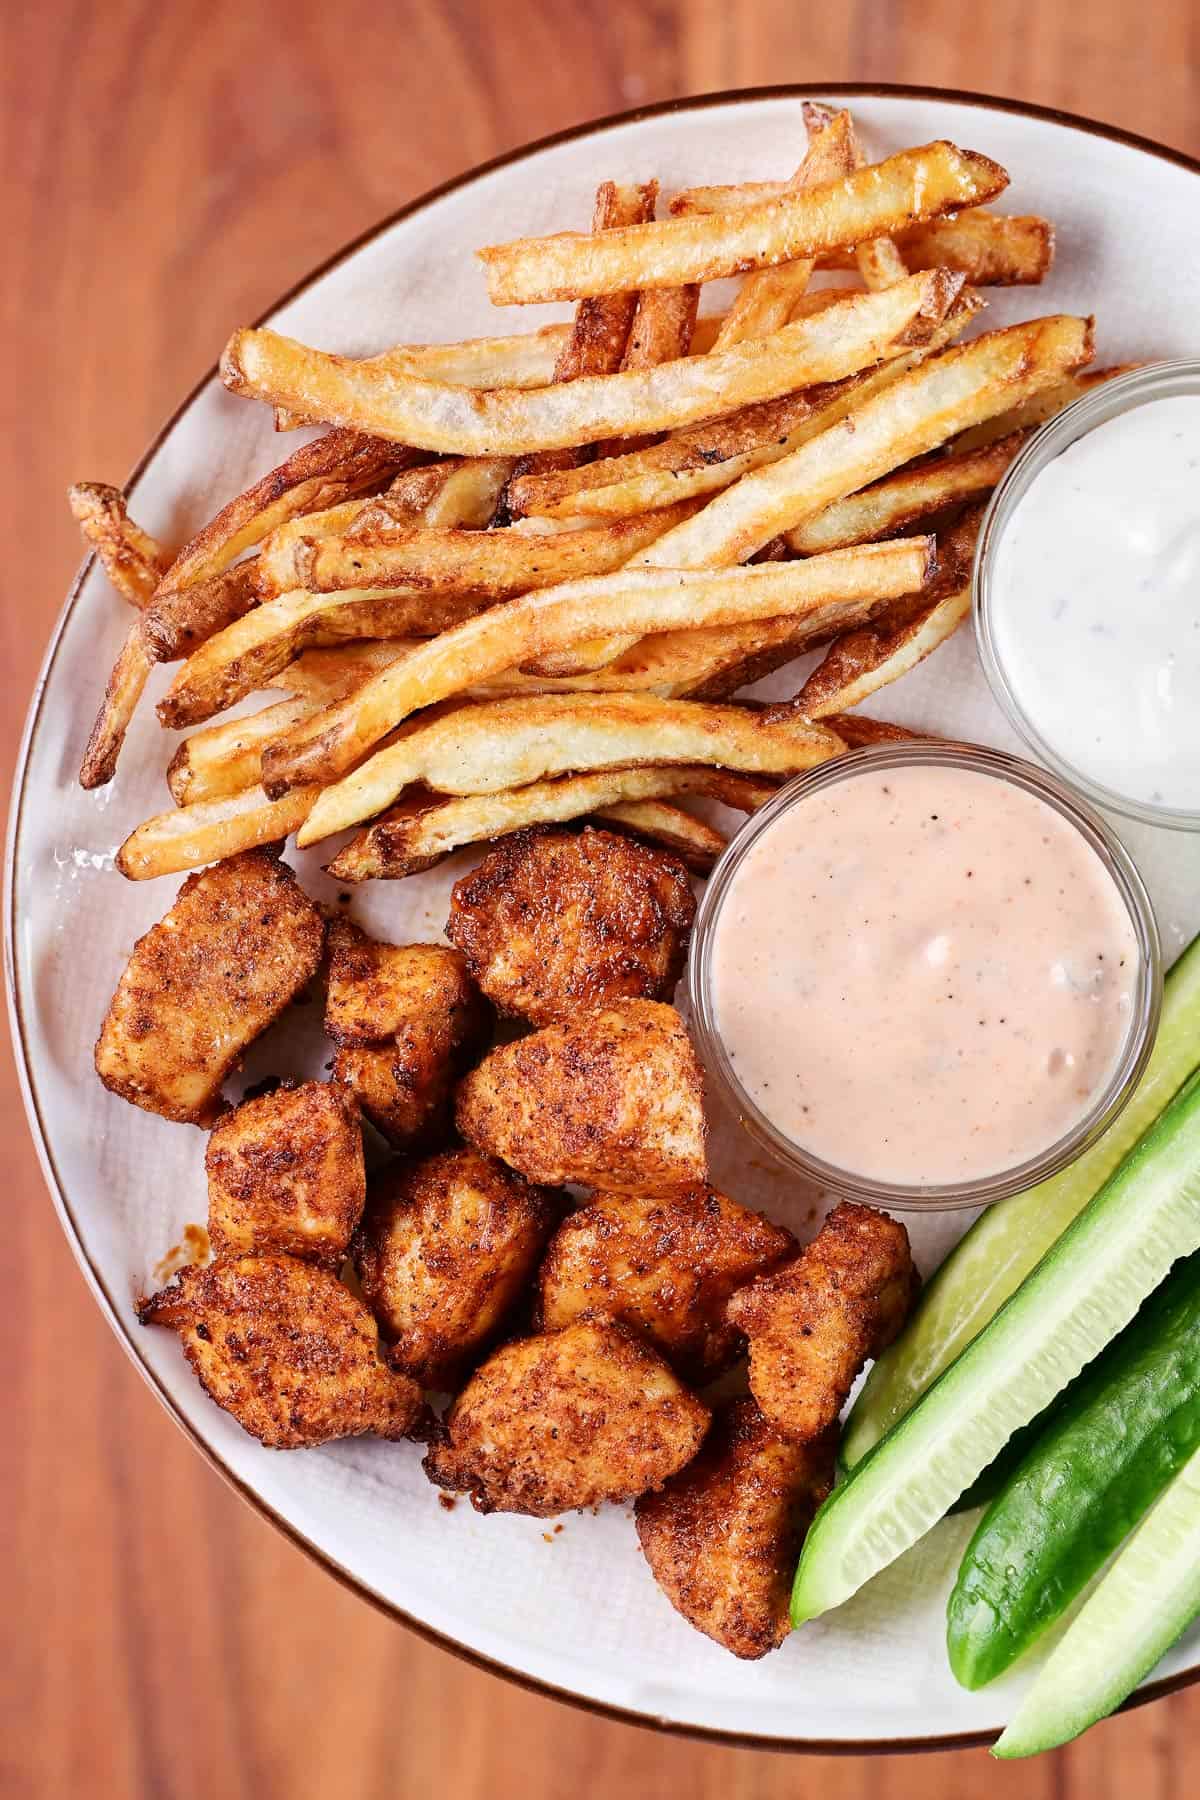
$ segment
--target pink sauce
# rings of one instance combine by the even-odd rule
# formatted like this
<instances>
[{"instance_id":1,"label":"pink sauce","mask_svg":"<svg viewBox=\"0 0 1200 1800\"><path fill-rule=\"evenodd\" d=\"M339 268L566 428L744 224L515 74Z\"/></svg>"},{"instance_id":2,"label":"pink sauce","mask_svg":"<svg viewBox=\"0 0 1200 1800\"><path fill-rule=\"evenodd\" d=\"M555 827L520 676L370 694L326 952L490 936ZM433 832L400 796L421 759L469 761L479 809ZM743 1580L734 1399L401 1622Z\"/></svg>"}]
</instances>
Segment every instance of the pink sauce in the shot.
<instances>
[{"instance_id":1,"label":"pink sauce","mask_svg":"<svg viewBox=\"0 0 1200 1800\"><path fill-rule=\"evenodd\" d=\"M915 1185L967 1181L1002 1172L1047 1149L1076 1124L1107 1085L1127 1037L1138 970L1138 946L1122 895L1097 854L1072 825L1036 796L991 774L951 767L910 766L861 772L811 794L775 820L747 853L731 882L715 926L711 966L714 1019L741 1086L781 1133L823 1160L868 1179Z\"/></svg>"}]
</instances>

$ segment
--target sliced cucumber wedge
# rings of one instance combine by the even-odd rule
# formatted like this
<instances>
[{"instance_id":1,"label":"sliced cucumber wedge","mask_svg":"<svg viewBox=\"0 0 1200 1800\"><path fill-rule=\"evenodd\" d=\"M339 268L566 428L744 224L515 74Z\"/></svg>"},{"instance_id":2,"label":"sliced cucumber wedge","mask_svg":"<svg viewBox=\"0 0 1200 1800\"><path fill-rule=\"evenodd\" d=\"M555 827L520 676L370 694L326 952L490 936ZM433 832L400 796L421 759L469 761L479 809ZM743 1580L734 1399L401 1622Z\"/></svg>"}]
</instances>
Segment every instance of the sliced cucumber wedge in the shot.
<instances>
[{"instance_id":1,"label":"sliced cucumber wedge","mask_svg":"<svg viewBox=\"0 0 1200 1800\"><path fill-rule=\"evenodd\" d=\"M1179 957L1166 978L1160 1024L1153 1052L1137 1088L1119 1118L1095 1145L1067 1169L1031 1190L989 1208L965 1235L928 1284L903 1335L872 1367L847 1422L839 1457L844 1469L851 1470L906 1412L988 1322L1107 1179L1200 1062L1200 941L1198 937Z\"/></svg>"},{"instance_id":2,"label":"sliced cucumber wedge","mask_svg":"<svg viewBox=\"0 0 1200 1800\"><path fill-rule=\"evenodd\" d=\"M999 1758L1020 1758L1066 1743L1119 1706L1153 1668L1200 1611L1200 1454L1198 1450L1181 1470L1103 1577L1054 1649L992 1753Z\"/></svg>"},{"instance_id":3,"label":"sliced cucumber wedge","mask_svg":"<svg viewBox=\"0 0 1200 1800\"><path fill-rule=\"evenodd\" d=\"M817 1515L804 1547L793 1590L792 1617L796 1625L839 1604L926 1533L995 1456L1014 1431L1032 1419L1125 1326L1177 1259L1200 1248L1200 1075L1192 1078L1157 1122L1008 1302L911 1410L835 1490Z\"/></svg>"}]
</instances>

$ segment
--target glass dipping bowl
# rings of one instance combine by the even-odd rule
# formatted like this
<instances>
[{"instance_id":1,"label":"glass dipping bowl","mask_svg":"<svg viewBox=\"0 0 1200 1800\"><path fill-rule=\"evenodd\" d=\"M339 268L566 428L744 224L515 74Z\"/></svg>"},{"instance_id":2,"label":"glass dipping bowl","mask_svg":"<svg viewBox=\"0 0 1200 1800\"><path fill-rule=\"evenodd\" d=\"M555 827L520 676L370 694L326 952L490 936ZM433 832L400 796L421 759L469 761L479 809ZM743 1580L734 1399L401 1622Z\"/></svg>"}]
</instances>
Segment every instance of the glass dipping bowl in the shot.
<instances>
[{"instance_id":1,"label":"glass dipping bowl","mask_svg":"<svg viewBox=\"0 0 1200 1800\"><path fill-rule=\"evenodd\" d=\"M977 543L973 579L975 633L980 657L993 695L1018 734L1041 761L1099 805L1144 822L1181 830L1200 830L1200 811L1144 801L1101 784L1065 758L1047 741L1016 696L999 649L996 622L998 602L994 577L1000 540L1035 478L1062 452L1097 427L1148 402L1177 397L1200 395L1200 359L1173 359L1143 366L1101 383L1041 426L1004 474L985 513Z\"/></svg>"},{"instance_id":2,"label":"glass dipping bowl","mask_svg":"<svg viewBox=\"0 0 1200 1800\"><path fill-rule=\"evenodd\" d=\"M1118 1116L1139 1080L1151 1052L1161 1004L1162 978L1160 943L1152 906L1135 864L1101 817L1052 774L1012 755L972 745L918 742L858 749L836 757L793 779L752 815L733 838L711 872L693 931L687 978L690 1016L697 1047L712 1081L752 1138L805 1179L841 1196L900 1209L935 1210L981 1206L1020 1192L1052 1176L1085 1151ZM961 768L1017 785L1049 806L1082 836L1101 861L1125 905L1137 947L1139 961L1125 1041L1107 1083L1088 1108L1060 1138L1031 1158L983 1178L939 1184L888 1183L830 1163L783 1133L743 1088L721 1037L713 999L712 958L718 924L735 876L747 855L782 814L802 805L814 792L871 770L883 771L910 766Z\"/></svg>"}]
</instances>

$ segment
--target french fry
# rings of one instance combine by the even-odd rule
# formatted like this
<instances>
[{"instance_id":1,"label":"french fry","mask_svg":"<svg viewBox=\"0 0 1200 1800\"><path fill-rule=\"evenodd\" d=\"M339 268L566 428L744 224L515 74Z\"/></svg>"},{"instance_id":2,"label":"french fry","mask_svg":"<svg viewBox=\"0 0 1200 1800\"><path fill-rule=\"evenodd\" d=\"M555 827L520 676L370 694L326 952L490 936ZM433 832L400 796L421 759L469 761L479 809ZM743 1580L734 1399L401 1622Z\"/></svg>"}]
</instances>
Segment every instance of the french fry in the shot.
<instances>
[{"instance_id":1,"label":"french fry","mask_svg":"<svg viewBox=\"0 0 1200 1800\"><path fill-rule=\"evenodd\" d=\"M167 786L178 807L239 792L261 783L261 760L263 748L285 731L313 715L322 702L311 697L299 696L276 703L248 717L223 722L196 732L180 745L167 769Z\"/></svg>"},{"instance_id":2,"label":"french fry","mask_svg":"<svg viewBox=\"0 0 1200 1800\"><path fill-rule=\"evenodd\" d=\"M747 274L716 340L719 348L766 335L784 326L792 316L795 303L805 294L815 266L811 259L801 258ZM788 189L796 192L840 179L851 172L854 165L850 114L845 111L827 116L811 129L808 151Z\"/></svg>"},{"instance_id":3,"label":"french fry","mask_svg":"<svg viewBox=\"0 0 1200 1800\"><path fill-rule=\"evenodd\" d=\"M328 865L328 873L341 882L356 883L370 879L398 879L423 869L458 847L490 840L533 825L571 822L614 804L689 793L706 795L748 812L769 798L779 783L703 766L678 766L620 768L533 782L515 789L448 799L427 794L406 800L359 833Z\"/></svg>"},{"instance_id":4,"label":"french fry","mask_svg":"<svg viewBox=\"0 0 1200 1800\"><path fill-rule=\"evenodd\" d=\"M407 447L341 430L335 430L295 451L292 456L226 505L181 551L161 581L159 597L218 575L281 525L300 514L325 509L377 485L402 468L425 458Z\"/></svg>"},{"instance_id":5,"label":"french fry","mask_svg":"<svg viewBox=\"0 0 1200 1800\"><path fill-rule=\"evenodd\" d=\"M647 368L674 361L689 354L694 336L700 288L693 283L674 289L648 290L639 295L621 366L623 370ZM654 439L650 436L610 440L597 446L597 455L604 456L622 454Z\"/></svg>"},{"instance_id":6,"label":"french fry","mask_svg":"<svg viewBox=\"0 0 1200 1800\"><path fill-rule=\"evenodd\" d=\"M696 502L686 502L644 516L548 534L505 531L482 532L456 529L400 528L349 537L290 537L280 549L268 544L260 555L259 587L271 596L303 588L311 593L336 592L351 588L406 591L414 595L469 595L490 603L560 582L613 571L695 510Z\"/></svg>"},{"instance_id":7,"label":"french fry","mask_svg":"<svg viewBox=\"0 0 1200 1800\"><path fill-rule=\"evenodd\" d=\"M432 529L453 528L480 529L489 523L514 467L513 458L483 456L446 460L429 467L408 471L397 477L386 494L367 505L359 521L351 528L351 535L387 526L384 522L420 524Z\"/></svg>"},{"instance_id":8,"label":"french fry","mask_svg":"<svg viewBox=\"0 0 1200 1800\"><path fill-rule=\"evenodd\" d=\"M917 731L859 713L830 715L824 722L843 738L848 750L871 747L875 745L921 741L932 738L935 734Z\"/></svg>"},{"instance_id":9,"label":"french fry","mask_svg":"<svg viewBox=\"0 0 1200 1800\"><path fill-rule=\"evenodd\" d=\"M960 296L925 346L907 352L855 377L735 411L637 452L592 463L577 470L514 481L510 488L511 503L523 514L550 517L623 517L680 500L715 493L753 470L779 460L961 334L983 305L976 296Z\"/></svg>"},{"instance_id":10,"label":"french fry","mask_svg":"<svg viewBox=\"0 0 1200 1800\"><path fill-rule=\"evenodd\" d=\"M239 793L178 808L149 819L132 832L117 852L116 867L130 880L143 880L198 868L261 845L280 841L298 829L315 798L315 790L290 792L282 801L269 802L260 789L252 788Z\"/></svg>"},{"instance_id":11,"label":"french fry","mask_svg":"<svg viewBox=\"0 0 1200 1800\"><path fill-rule=\"evenodd\" d=\"M288 593L263 604L203 644L184 663L156 709L162 725L177 730L200 723L274 680L304 648L366 638L434 636L477 612L485 602L454 595L431 596L350 589L337 594Z\"/></svg>"},{"instance_id":12,"label":"french fry","mask_svg":"<svg viewBox=\"0 0 1200 1800\"><path fill-rule=\"evenodd\" d=\"M994 331L929 359L857 407L854 412L778 462L759 469L714 498L700 513L660 538L644 556L656 566L719 567L745 560L777 534L795 529L823 509L968 428L1055 384L1093 354L1092 321L1067 315L1057 315Z\"/></svg>"},{"instance_id":13,"label":"french fry","mask_svg":"<svg viewBox=\"0 0 1200 1800\"><path fill-rule=\"evenodd\" d=\"M842 740L820 727L792 718L765 729L749 709L627 694L572 694L502 700L458 708L450 718L415 730L376 754L335 786L323 789L297 840L304 846L383 810L411 783L421 782L443 793L487 793L561 773L640 764L709 763L759 774L793 774L839 752Z\"/></svg>"},{"instance_id":14,"label":"french fry","mask_svg":"<svg viewBox=\"0 0 1200 1800\"><path fill-rule=\"evenodd\" d=\"M145 687L152 664L146 645L143 616L138 616L131 623L107 682L105 694L83 755L78 781L86 791L102 786L113 778L127 730Z\"/></svg>"},{"instance_id":15,"label":"french fry","mask_svg":"<svg viewBox=\"0 0 1200 1800\"><path fill-rule=\"evenodd\" d=\"M1053 225L1040 216L1003 216L981 208L969 208L931 222L905 226L890 234L909 272L939 266L953 268L975 286L1040 284L1052 265L1055 245ZM669 204L672 215L682 216L723 214L782 200L792 189L786 180L719 186L697 186L677 194ZM859 266L855 248L837 248L819 256L822 269L851 269Z\"/></svg>"},{"instance_id":16,"label":"french fry","mask_svg":"<svg viewBox=\"0 0 1200 1800\"><path fill-rule=\"evenodd\" d=\"M163 593L160 588L143 615L143 634L148 654L155 662L168 662L184 658L210 638L258 606L257 558L248 558L221 572L186 588Z\"/></svg>"},{"instance_id":17,"label":"french fry","mask_svg":"<svg viewBox=\"0 0 1200 1800\"><path fill-rule=\"evenodd\" d=\"M991 445L1015 432L1035 428L1099 385L1140 366L1136 362L1073 374L1024 400L1014 407L965 431L955 439L953 447L956 452L968 453Z\"/></svg>"},{"instance_id":18,"label":"french fry","mask_svg":"<svg viewBox=\"0 0 1200 1800\"><path fill-rule=\"evenodd\" d=\"M807 257L893 233L909 225L991 200L1009 183L1005 170L989 159L941 140L897 155L835 183L807 189L724 214L675 217L590 238L568 233L489 246L478 252L485 266L490 299L497 305L570 299L623 289L661 287L704 281Z\"/></svg>"},{"instance_id":19,"label":"french fry","mask_svg":"<svg viewBox=\"0 0 1200 1800\"><path fill-rule=\"evenodd\" d=\"M269 330L243 330L233 334L222 358L222 378L231 391L289 406L307 396L337 423L439 452L466 454L515 454L587 444L606 437L667 430L816 383L838 380L881 359L928 342L961 288L961 277L930 270L879 294L853 293L763 339L656 367L590 377L535 390L468 391L398 374L384 380L345 359L308 348ZM613 231L585 241L599 243L623 233Z\"/></svg>"},{"instance_id":20,"label":"french fry","mask_svg":"<svg viewBox=\"0 0 1200 1800\"><path fill-rule=\"evenodd\" d=\"M325 782L344 772L384 735L418 710L564 646L627 625L636 639L651 632L717 625L727 626L790 615L823 630L861 620L878 602L919 591L932 572L934 540L912 537L795 562L765 564L720 575L671 569L632 570L528 593L430 641L267 750L263 759L263 781L269 794L313 780Z\"/></svg>"},{"instance_id":21,"label":"french fry","mask_svg":"<svg viewBox=\"0 0 1200 1800\"><path fill-rule=\"evenodd\" d=\"M306 650L274 678L270 685L299 698L311 698L321 706L348 692L415 647L416 640L397 639L376 641L352 641L329 647Z\"/></svg>"},{"instance_id":22,"label":"french fry","mask_svg":"<svg viewBox=\"0 0 1200 1800\"><path fill-rule=\"evenodd\" d=\"M124 493L109 484L81 481L68 489L68 503L86 541L96 552L111 582L124 599L140 610L145 608L171 559L160 544L129 517Z\"/></svg>"},{"instance_id":23,"label":"french fry","mask_svg":"<svg viewBox=\"0 0 1200 1800\"><path fill-rule=\"evenodd\" d=\"M806 556L890 535L949 506L978 499L993 488L1029 438L1028 430L1015 432L975 451L957 452L900 471L829 506L785 537L792 551Z\"/></svg>"},{"instance_id":24,"label":"french fry","mask_svg":"<svg viewBox=\"0 0 1200 1800\"><path fill-rule=\"evenodd\" d=\"M675 854L695 873L707 874L726 846L728 840L712 826L684 809L659 799L644 799L619 802L596 812L597 821L609 827L614 826L659 845Z\"/></svg>"},{"instance_id":25,"label":"french fry","mask_svg":"<svg viewBox=\"0 0 1200 1800\"><path fill-rule=\"evenodd\" d=\"M820 718L843 713L908 672L953 634L970 612L972 590L969 586L930 604L914 618L891 629L867 627L849 633L835 641L795 698L795 706L807 717Z\"/></svg>"}]
</instances>

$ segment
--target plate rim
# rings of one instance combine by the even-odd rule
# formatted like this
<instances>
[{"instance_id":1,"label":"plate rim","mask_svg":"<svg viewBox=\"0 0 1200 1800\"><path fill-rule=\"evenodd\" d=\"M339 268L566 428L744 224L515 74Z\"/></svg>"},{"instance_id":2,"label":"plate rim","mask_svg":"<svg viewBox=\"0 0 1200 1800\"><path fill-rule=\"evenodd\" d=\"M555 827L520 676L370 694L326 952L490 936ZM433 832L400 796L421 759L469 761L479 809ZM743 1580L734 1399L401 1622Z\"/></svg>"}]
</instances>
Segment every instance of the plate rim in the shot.
<instances>
[{"instance_id":1,"label":"plate rim","mask_svg":"<svg viewBox=\"0 0 1200 1800\"><path fill-rule=\"evenodd\" d=\"M985 1747L999 1735L990 1730L868 1739L786 1738L687 1723L597 1700L525 1672L474 1649L387 1600L307 1536L226 1464L183 1414L136 1347L132 1327L89 1256L58 1170L30 1069L24 1014L16 964L16 857L24 811L28 765L61 640L96 558L94 552L84 556L53 626L28 705L13 776L4 853L4 972L9 1023L22 1102L44 1179L68 1245L103 1317L126 1355L175 1426L238 1497L342 1585L390 1619L475 1668L534 1693L618 1723L718 1745L801 1755L868 1756ZM676 113L814 96L939 102L1025 117L1122 145L1200 177L1200 159L1142 134L1071 111L970 90L914 84L810 81L718 90L656 102L590 119L518 145L437 184L374 223L302 275L256 318L258 327L391 228L492 173L548 149L631 124ZM130 499L147 467L184 414L220 371L215 363L206 369L154 434L121 487ZM1128 1711L1200 1682L1200 1653L1194 1667L1140 1688L1119 1710Z\"/></svg>"}]
</instances>

